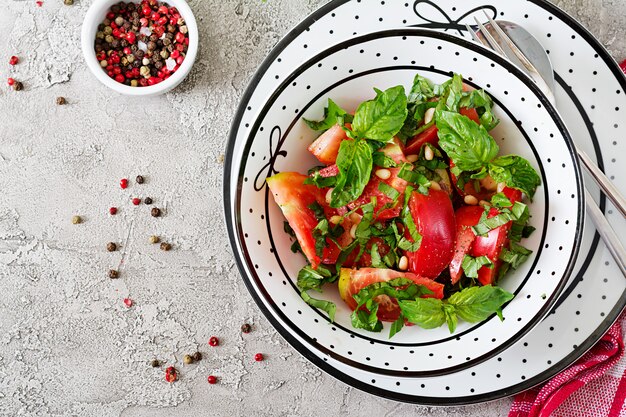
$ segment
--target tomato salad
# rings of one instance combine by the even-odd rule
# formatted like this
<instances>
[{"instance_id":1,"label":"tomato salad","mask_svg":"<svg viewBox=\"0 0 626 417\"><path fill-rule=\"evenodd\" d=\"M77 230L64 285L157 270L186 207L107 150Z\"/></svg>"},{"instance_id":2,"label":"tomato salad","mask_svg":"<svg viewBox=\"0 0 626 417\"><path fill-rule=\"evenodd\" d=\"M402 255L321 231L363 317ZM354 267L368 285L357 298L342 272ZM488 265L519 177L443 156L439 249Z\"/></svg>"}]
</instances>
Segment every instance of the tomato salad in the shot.
<instances>
[{"instance_id":1,"label":"tomato salad","mask_svg":"<svg viewBox=\"0 0 626 417\"><path fill-rule=\"evenodd\" d=\"M292 250L301 252L309 263L298 273L297 282L303 301L326 312L334 320L336 304L310 296L311 289L321 292L324 285L336 283L341 297L352 310L351 320L354 327L380 333L384 322L390 322L389 338L409 323L428 329L447 325L452 334L459 319L472 323L483 321L496 312L502 320L501 307L514 296L495 284L510 269L519 267L532 253L519 243L535 229L528 224L530 213L522 198L531 199L540 182L538 174L528 161L517 155L498 156L499 148L489 131L500 122L492 111L493 101L483 90L473 90L464 85L462 77L456 74L443 84L436 85L418 74L408 95L402 85L382 91L375 89L376 98L361 103L352 115L329 99L322 121L303 120L311 129L323 132L307 149L323 164L313 168L305 175L294 172L281 172L267 179L268 186L286 218L285 229L294 239Z\"/></svg>"}]
</instances>

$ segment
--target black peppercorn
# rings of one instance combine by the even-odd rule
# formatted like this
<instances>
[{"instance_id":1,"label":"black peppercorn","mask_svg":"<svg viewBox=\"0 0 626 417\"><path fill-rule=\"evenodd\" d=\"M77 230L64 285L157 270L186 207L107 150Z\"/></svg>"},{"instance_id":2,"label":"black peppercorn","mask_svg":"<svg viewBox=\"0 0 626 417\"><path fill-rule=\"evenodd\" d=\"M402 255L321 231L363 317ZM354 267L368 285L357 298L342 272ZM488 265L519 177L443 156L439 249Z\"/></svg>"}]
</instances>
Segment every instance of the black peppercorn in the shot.
<instances>
[{"instance_id":1,"label":"black peppercorn","mask_svg":"<svg viewBox=\"0 0 626 417\"><path fill-rule=\"evenodd\" d=\"M65 105L67 103L65 98L63 97L57 97L56 102L57 105Z\"/></svg>"},{"instance_id":2,"label":"black peppercorn","mask_svg":"<svg viewBox=\"0 0 626 417\"><path fill-rule=\"evenodd\" d=\"M242 333L246 334L250 333L251 329L251 325L247 323L244 323L241 327L241 329Z\"/></svg>"},{"instance_id":3,"label":"black peppercorn","mask_svg":"<svg viewBox=\"0 0 626 417\"><path fill-rule=\"evenodd\" d=\"M149 37L150 41L156 42L159 38L159 36L153 33Z\"/></svg>"},{"instance_id":4,"label":"black peppercorn","mask_svg":"<svg viewBox=\"0 0 626 417\"><path fill-rule=\"evenodd\" d=\"M151 362L151 366L156 368L157 366L158 368L161 364L161 363L158 359L153 359Z\"/></svg>"},{"instance_id":5,"label":"black peppercorn","mask_svg":"<svg viewBox=\"0 0 626 417\"><path fill-rule=\"evenodd\" d=\"M170 244L166 242L162 242L160 245L160 249L164 251L168 251L171 250L171 244Z\"/></svg>"},{"instance_id":6,"label":"black peppercorn","mask_svg":"<svg viewBox=\"0 0 626 417\"><path fill-rule=\"evenodd\" d=\"M152 204L153 202L152 198L148 197L147 196L144 200L144 203L148 205Z\"/></svg>"},{"instance_id":7,"label":"black peppercorn","mask_svg":"<svg viewBox=\"0 0 626 417\"><path fill-rule=\"evenodd\" d=\"M139 184L143 184L145 179L144 178L143 176L139 175L136 178L136 183Z\"/></svg>"},{"instance_id":8,"label":"black peppercorn","mask_svg":"<svg viewBox=\"0 0 626 417\"><path fill-rule=\"evenodd\" d=\"M115 5L111 6L111 12L118 14L120 9L119 5Z\"/></svg>"},{"instance_id":9,"label":"black peppercorn","mask_svg":"<svg viewBox=\"0 0 626 417\"><path fill-rule=\"evenodd\" d=\"M161 213L161 210L159 208L155 207L151 209L151 215L154 217L160 217Z\"/></svg>"},{"instance_id":10,"label":"black peppercorn","mask_svg":"<svg viewBox=\"0 0 626 417\"><path fill-rule=\"evenodd\" d=\"M136 9L136 5L134 3L130 2L129 4L128 2L127 9L128 11L132 12Z\"/></svg>"},{"instance_id":11,"label":"black peppercorn","mask_svg":"<svg viewBox=\"0 0 626 417\"><path fill-rule=\"evenodd\" d=\"M196 362L201 360L202 358L202 354L199 352L195 352L192 356L193 361L195 361Z\"/></svg>"},{"instance_id":12,"label":"black peppercorn","mask_svg":"<svg viewBox=\"0 0 626 417\"><path fill-rule=\"evenodd\" d=\"M109 242L106 247L107 251L112 252L117 250L117 245L113 242Z\"/></svg>"},{"instance_id":13,"label":"black peppercorn","mask_svg":"<svg viewBox=\"0 0 626 417\"><path fill-rule=\"evenodd\" d=\"M108 275L109 278L113 279L117 279L119 276L119 274L117 270L115 270L111 269L113 270L109 270Z\"/></svg>"},{"instance_id":14,"label":"black peppercorn","mask_svg":"<svg viewBox=\"0 0 626 417\"><path fill-rule=\"evenodd\" d=\"M156 50L156 43L154 41L150 41L149 43L148 41L147 48L148 50L153 51L155 48Z\"/></svg>"},{"instance_id":15,"label":"black peppercorn","mask_svg":"<svg viewBox=\"0 0 626 417\"><path fill-rule=\"evenodd\" d=\"M13 88L15 91L19 91L23 90L23 84L21 82L17 81L13 84Z\"/></svg>"},{"instance_id":16,"label":"black peppercorn","mask_svg":"<svg viewBox=\"0 0 626 417\"><path fill-rule=\"evenodd\" d=\"M111 46L114 48L118 48L120 45L120 41L117 39L113 39L112 43L111 41Z\"/></svg>"},{"instance_id":17,"label":"black peppercorn","mask_svg":"<svg viewBox=\"0 0 626 417\"><path fill-rule=\"evenodd\" d=\"M155 68L158 70L162 69L164 65L162 61L158 61L154 63Z\"/></svg>"},{"instance_id":18,"label":"black peppercorn","mask_svg":"<svg viewBox=\"0 0 626 417\"><path fill-rule=\"evenodd\" d=\"M98 27L98 31L103 31L105 27L105 25L103 24L99 24Z\"/></svg>"}]
</instances>

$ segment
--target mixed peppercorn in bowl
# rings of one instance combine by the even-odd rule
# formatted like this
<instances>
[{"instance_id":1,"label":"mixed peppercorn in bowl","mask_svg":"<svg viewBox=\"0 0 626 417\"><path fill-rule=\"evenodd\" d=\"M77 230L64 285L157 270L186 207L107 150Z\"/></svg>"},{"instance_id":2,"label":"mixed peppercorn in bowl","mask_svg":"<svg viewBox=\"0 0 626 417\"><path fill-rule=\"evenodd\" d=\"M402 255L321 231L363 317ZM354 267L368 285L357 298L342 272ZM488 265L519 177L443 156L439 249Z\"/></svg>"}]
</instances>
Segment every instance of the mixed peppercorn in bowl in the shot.
<instances>
[{"instance_id":1,"label":"mixed peppercorn in bowl","mask_svg":"<svg viewBox=\"0 0 626 417\"><path fill-rule=\"evenodd\" d=\"M82 31L82 48L88 66L92 72L103 84L122 94L142 96L156 95L169 91L180 83L190 71L196 58L198 43L198 31L193 13L184 0L169 0L165 2L154 0L145 0L133 2L103 0L93 3L85 18Z\"/></svg>"}]
</instances>

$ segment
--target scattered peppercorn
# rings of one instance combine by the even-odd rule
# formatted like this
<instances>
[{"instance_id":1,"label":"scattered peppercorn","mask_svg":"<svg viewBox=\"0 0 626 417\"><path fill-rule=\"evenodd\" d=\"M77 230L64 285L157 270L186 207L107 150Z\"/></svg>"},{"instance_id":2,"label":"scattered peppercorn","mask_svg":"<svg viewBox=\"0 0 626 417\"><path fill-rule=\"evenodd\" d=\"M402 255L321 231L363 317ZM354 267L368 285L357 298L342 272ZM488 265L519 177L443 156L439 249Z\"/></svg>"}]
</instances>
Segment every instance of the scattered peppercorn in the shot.
<instances>
[{"instance_id":1,"label":"scattered peppercorn","mask_svg":"<svg viewBox=\"0 0 626 417\"><path fill-rule=\"evenodd\" d=\"M15 84L15 80L13 78L9 77L7 80L7 84L10 86L13 86Z\"/></svg>"},{"instance_id":2,"label":"scattered peppercorn","mask_svg":"<svg viewBox=\"0 0 626 417\"><path fill-rule=\"evenodd\" d=\"M189 364L193 363L194 360L193 359L190 355L184 355L183 360L184 364Z\"/></svg>"},{"instance_id":3,"label":"scattered peppercorn","mask_svg":"<svg viewBox=\"0 0 626 417\"><path fill-rule=\"evenodd\" d=\"M72 217L72 223L74 224L78 224L82 223L82 218L80 216L76 215Z\"/></svg>"},{"instance_id":4,"label":"scattered peppercorn","mask_svg":"<svg viewBox=\"0 0 626 417\"><path fill-rule=\"evenodd\" d=\"M207 380L209 384L215 384L217 382L217 378L215 376L211 375L209 376L208 376Z\"/></svg>"},{"instance_id":5,"label":"scattered peppercorn","mask_svg":"<svg viewBox=\"0 0 626 417\"><path fill-rule=\"evenodd\" d=\"M196 362L202 360L202 354L200 352L196 352L192 355L192 359Z\"/></svg>"},{"instance_id":6,"label":"scattered peppercorn","mask_svg":"<svg viewBox=\"0 0 626 417\"><path fill-rule=\"evenodd\" d=\"M133 303L133 300L129 298L124 298L124 300L123 301L127 308L128 306L128 308L132 307Z\"/></svg>"},{"instance_id":7,"label":"scattered peppercorn","mask_svg":"<svg viewBox=\"0 0 626 417\"><path fill-rule=\"evenodd\" d=\"M255 353L254 360L258 362L265 360L264 359L264 355L261 353L257 353L256 355Z\"/></svg>"},{"instance_id":8,"label":"scattered peppercorn","mask_svg":"<svg viewBox=\"0 0 626 417\"><path fill-rule=\"evenodd\" d=\"M117 245L113 242L109 242L106 247L107 251L112 252L116 251L117 249Z\"/></svg>"},{"instance_id":9,"label":"scattered peppercorn","mask_svg":"<svg viewBox=\"0 0 626 417\"><path fill-rule=\"evenodd\" d=\"M153 202L152 198L148 197L147 196L144 200L144 203L147 205L151 205Z\"/></svg>"},{"instance_id":10,"label":"scattered peppercorn","mask_svg":"<svg viewBox=\"0 0 626 417\"><path fill-rule=\"evenodd\" d=\"M242 333L247 334L251 332L251 325L247 323L244 323L241 327L241 329Z\"/></svg>"},{"instance_id":11,"label":"scattered peppercorn","mask_svg":"<svg viewBox=\"0 0 626 417\"><path fill-rule=\"evenodd\" d=\"M126 189L128 186L128 179L124 178L120 180L120 186L122 189Z\"/></svg>"},{"instance_id":12,"label":"scattered peppercorn","mask_svg":"<svg viewBox=\"0 0 626 417\"><path fill-rule=\"evenodd\" d=\"M177 374L177 370L173 367L171 366L167 368L165 372L165 377L166 381L171 383L175 382L178 378Z\"/></svg>"},{"instance_id":13,"label":"scattered peppercorn","mask_svg":"<svg viewBox=\"0 0 626 417\"><path fill-rule=\"evenodd\" d=\"M9 59L9 64L13 66L17 65L19 61L19 58L16 56L11 56L10 61Z\"/></svg>"},{"instance_id":14,"label":"scattered peppercorn","mask_svg":"<svg viewBox=\"0 0 626 417\"><path fill-rule=\"evenodd\" d=\"M145 179L144 178L143 176L139 175L136 178L136 182L139 184L143 184Z\"/></svg>"},{"instance_id":15,"label":"scattered peppercorn","mask_svg":"<svg viewBox=\"0 0 626 417\"><path fill-rule=\"evenodd\" d=\"M168 251L171 250L171 244L170 244L166 242L162 242L160 245L160 249L164 251Z\"/></svg>"},{"instance_id":16,"label":"scattered peppercorn","mask_svg":"<svg viewBox=\"0 0 626 417\"><path fill-rule=\"evenodd\" d=\"M65 98L63 97L57 97L56 102L57 105L65 105L67 102Z\"/></svg>"},{"instance_id":17,"label":"scattered peppercorn","mask_svg":"<svg viewBox=\"0 0 626 417\"><path fill-rule=\"evenodd\" d=\"M42 7L43 5L43 1L38 0L38 1L35 2L38 7Z\"/></svg>"},{"instance_id":18,"label":"scattered peppercorn","mask_svg":"<svg viewBox=\"0 0 626 417\"><path fill-rule=\"evenodd\" d=\"M157 359L153 359L150 364L151 364L151 366L155 368L160 366L161 364L161 362Z\"/></svg>"},{"instance_id":19,"label":"scattered peppercorn","mask_svg":"<svg viewBox=\"0 0 626 417\"><path fill-rule=\"evenodd\" d=\"M109 210L109 214L112 215L116 215L118 210L116 207L110 207Z\"/></svg>"},{"instance_id":20,"label":"scattered peppercorn","mask_svg":"<svg viewBox=\"0 0 626 417\"><path fill-rule=\"evenodd\" d=\"M64 0L64 4L70 6L74 4L74 0Z\"/></svg>"},{"instance_id":21,"label":"scattered peppercorn","mask_svg":"<svg viewBox=\"0 0 626 417\"><path fill-rule=\"evenodd\" d=\"M158 236L154 235L152 235L151 237L150 235L149 241L151 244L155 244L160 242L160 238Z\"/></svg>"},{"instance_id":22,"label":"scattered peppercorn","mask_svg":"<svg viewBox=\"0 0 626 417\"><path fill-rule=\"evenodd\" d=\"M213 336L209 339L208 343L209 345L214 347L219 345L219 339L217 337Z\"/></svg>"},{"instance_id":23,"label":"scattered peppercorn","mask_svg":"<svg viewBox=\"0 0 626 417\"><path fill-rule=\"evenodd\" d=\"M151 215L154 217L160 217L161 213L161 210L159 208L155 207L154 206L151 210Z\"/></svg>"},{"instance_id":24,"label":"scattered peppercorn","mask_svg":"<svg viewBox=\"0 0 626 417\"><path fill-rule=\"evenodd\" d=\"M116 270L110 269L108 275L110 279L117 279L119 276L119 272Z\"/></svg>"},{"instance_id":25,"label":"scattered peppercorn","mask_svg":"<svg viewBox=\"0 0 626 417\"><path fill-rule=\"evenodd\" d=\"M139 198L133 198L132 201L133 205L137 205L136 206L140 204L141 203L141 199Z\"/></svg>"},{"instance_id":26,"label":"scattered peppercorn","mask_svg":"<svg viewBox=\"0 0 626 417\"><path fill-rule=\"evenodd\" d=\"M15 91L20 91L24 88L22 83L18 81L16 81L13 85L14 92Z\"/></svg>"}]
</instances>

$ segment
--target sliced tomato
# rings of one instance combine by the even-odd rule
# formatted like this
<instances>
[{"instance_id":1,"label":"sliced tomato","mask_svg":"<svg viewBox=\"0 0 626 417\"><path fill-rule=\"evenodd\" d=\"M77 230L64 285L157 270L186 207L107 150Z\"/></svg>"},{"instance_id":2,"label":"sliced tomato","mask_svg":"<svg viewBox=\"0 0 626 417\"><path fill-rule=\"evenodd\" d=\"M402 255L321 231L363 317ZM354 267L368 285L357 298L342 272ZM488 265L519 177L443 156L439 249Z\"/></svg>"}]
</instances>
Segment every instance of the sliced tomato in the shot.
<instances>
[{"instance_id":1,"label":"sliced tomato","mask_svg":"<svg viewBox=\"0 0 626 417\"><path fill-rule=\"evenodd\" d=\"M334 164L336 160L341 142L347 138L345 131L337 124L329 129L320 136L309 146L308 150L321 162L326 165Z\"/></svg>"},{"instance_id":2,"label":"sliced tomato","mask_svg":"<svg viewBox=\"0 0 626 417\"><path fill-rule=\"evenodd\" d=\"M294 231L302 250L314 269L321 263L335 263L340 252L339 248L332 240L328 239L321 257L316 254L313 230L319 222L314 213L309 207L316 202L324 209L325 216L329 219L334 215L339 214L338 210L329 207L325 200L326 190L303 183L307 176L292 172L283 172L275 175L267 179L267 183L277 204L278 204L289 224ZM345 232L338 240L342 246L351 242L349 232L351 224L346 224L344 228ZM349 223L349 219L344 219L345 222Z\"/></svg>"},{"instance_id":3,"label":"sliced tomato","mask_svg":"<svg viewBox=\"0 0 626 417\"><path fill-rule=\"evenodd\" d=\"M333 164L319 170L319 175L322 177L331 177L336 176L339 174L339 170L337 164Z\"/></svg>"},{"instance_id":4,"label":"sliced tomato","mask_svg":"<svg viewBox=\"0 0 626 417\"><path fill-rule=\"evenodd\" d=\"M409 262L409 270L421 276L434 279L448 266L453 256L455 233L456 233L454 211L449 195L444 191L431 189L428 196L414 191L409 200L409 209L417 230L422 237L421 244L416 252L405 252ZM405 227L405 237L410 238L409 230Z\"/></svg>"},{"instance_id":5,"label":"sliced tomato","mask_svg":"<svg viewBox=\"0 0 626 417\"><path fill-rule=\"evenodd\" d=\"M472 120L478 124L480 123L480 119L476 109L472 108L466 108L464 107L459 109L459 113L467 117Z\"/></svg>"},{"instance_id":6,"label":"sliced tomato","mask_svg":"<svg viewBox=\"0 0 626 417\"><path fill-rule=\"evenodd\" d=\"M379 178L376 174L372 174L371 178L360 197L347 205L352 210L362 205L370 203L372 197L376 197L376 206L374 210L375 216L375 220L387 220L399 216L402 206L402 198L399 198L393 207L382 209L387 205L393 203L393 199L388 196L378 188L382 182L392 187L402 195L406 189L407 185L406 181L398 177L398 173L400 172L400 168L387 168L391 173L390 178L383 180Z\"/></svg>"},{"instance_id":7,"label":"sliced tomato","mask_svg":"<svg viewBox=\"0 0 626 417\"><path fill-rule=\"evenodd\" d=\"M401 142L395 136L393 141L384 146L380 151L392 159L396 164L401 165L406 162L408 162L402 149Z\"/></svg>"},{"instance_id":8,"label":"sliced tomato","mask_svg":"<svg viewBox=\"0 0 626 417\"><path fill-rule=\"evenodd\" d=\"M471 251L471 255L475 257L486 256L491 260L494 265L492 269L485 266L481 267L478 272L478 281L483 285L487 285L495 283L501 263L500 256L502 248L509 245L508 235L512 225L511 221L488 232L487 236L477 236ZM512 203L521 200L522 194L519 190L505 187L503 192ZM488 214L489 218L496 216L499 212L496 208L491 208Z\"/></svg>"},{"instance_id":9,"label":"sliced tomato","mask_svg":"<svg viewBox=\"0 0 626 417\"><path fill-rule=\"evenodd\" d=\"M476 236L471 227L477 225L484 210L481 206L463 206L455 211L456 227L456 231L455 248L453 256L449 266L450 275L452 284L456 284L463 275L463 272L461 267L463 259L468 252L472 249Z\"/></svg>"},{"instance_id":10,"label":"sliced tomato","mask_svg":"<svg viewBox=\"0 0 626 417\"><path fill-rule=\"evenodd\" d=\"M403 277L409 279L418 285L422 285L433 292L425 297L443 299L443 294L444 285L427 278L422 277L412 273L396 271L390 269L368 268L355 269L341 268L338 285L340 296L353 311L358 305L352 296L369 285L379 282L386 282L396 278ZM400 309L396 300L382 294L374 300L379 303L378 318L383 321L395 321L399 317Z\"/></svg>"},{"instance_id":11,"label":"sliced tomato","mask_svg":"<svg viewBox=\"0 0 626 417\"><path fill-rule=\"evenodd\" d=\"M405 155L419 154L422 146L427 143L434 145L438 145L438 131L437 126L433 125L417 135L410 140L404 150Z\"/></svg>"},{"instance_id":12,"label":"sliced tomato","mask_svg":"<svg viewBox=\"0 0 626 417\"><path fill-rule=\"evenodd\" d=\"M490 176L488 176L480 180L471 180L465 183L462 190L458 185L458 178L450 171L450 177L455 188L461 197L464 197L468 195L473 195L478 201L482 200L489 201L496 192L497 184ZM450 159L449 163L451 168L455 166L454 162Z\"/></svg>"}]
</instances>

